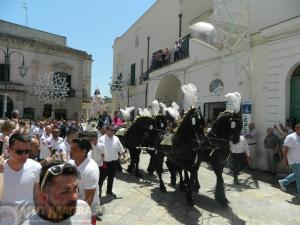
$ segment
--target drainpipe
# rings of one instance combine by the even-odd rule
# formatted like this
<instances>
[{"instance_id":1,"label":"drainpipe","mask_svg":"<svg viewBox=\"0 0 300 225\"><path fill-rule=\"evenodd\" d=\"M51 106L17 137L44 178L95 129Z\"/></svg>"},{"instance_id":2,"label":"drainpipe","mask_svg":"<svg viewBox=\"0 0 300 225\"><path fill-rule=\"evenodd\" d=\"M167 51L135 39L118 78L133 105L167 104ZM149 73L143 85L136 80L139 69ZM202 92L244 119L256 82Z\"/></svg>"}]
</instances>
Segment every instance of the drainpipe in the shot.
<instances>
[{"instance_id":1,"label":"drainpipe","mask_svg":"<svg viewBox=\"0 0 300 225\"><path fill-rule=\"evenodd\" d=\"M150 36L148 36L147 39L147 69L146 73L147 79L148 81L149 75L149 69L150 53ZM145 94L145 108L147 107L148 95L148 88L149 84L147 81L146 85Z\"/></svg>"},{"instance_id":2,"label":"drainpipe","mask_svg":"<svg viewBox=\"0 0 300 225\"><path fill-rule=\"evenodd\" d=\"M182 22L182 14L177 15L179 16L179 38L181 38L181 34Z\"/></svg>"},{"instance_id":3,"label":"drainpipe","mask_svg":"<svg viewBox=\"0 0 300 225\"><path fill-rule=\"evenodd\" d=\"M150 51L149 47L150 45L150 36L148 36L147 39L147 75L148 77L149 65L150 55L149 57Z\"/></svg>"}]
</instances>

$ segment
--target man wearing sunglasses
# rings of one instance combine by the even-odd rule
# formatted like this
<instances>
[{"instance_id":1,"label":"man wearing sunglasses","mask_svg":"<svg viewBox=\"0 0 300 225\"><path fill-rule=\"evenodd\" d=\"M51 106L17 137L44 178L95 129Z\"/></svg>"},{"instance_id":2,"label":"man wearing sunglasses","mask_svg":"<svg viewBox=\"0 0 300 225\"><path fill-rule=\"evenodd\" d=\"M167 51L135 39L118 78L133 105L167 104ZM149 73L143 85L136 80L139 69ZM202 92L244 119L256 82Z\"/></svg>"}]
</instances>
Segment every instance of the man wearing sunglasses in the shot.
<instances>
[{"instance_id":1,"label":"man wearing sunglasses","mask_svg":"<svg viewBox=\"0 0 300 225\"><path fill-rule=\"evenodd\" d=\"M51 161L44 165L41 171L39 179L40 188L37 194L37 201L35 201L36 213L23 223L23 225L48 225L61 224L76 225L91 224L91 213L90 208L87 203L81 200L78 200L78 184L79 172L74 165L57 160L51 162Z\"/></svg>"},{"instance_id":2,"label":"man wearing sunglasses","mask_svg":"<svg viewBox=\"0 0 300 225\"><path fill-rule=\"evenodd\" d=\"M4 186L3 203L12 205L17 207L19 212L20 221L24 220L30 215L31 211L30 209L33 209L33 194L38 188L38 183L40 168L41 168L40 164L29 158L30 148L30 137L26 135L20 133L16 133L11 136L9 140L9 148L8 146L9 159L4 162L4 170L3 174L4 178Z\"/></svg>"}]
</instances>

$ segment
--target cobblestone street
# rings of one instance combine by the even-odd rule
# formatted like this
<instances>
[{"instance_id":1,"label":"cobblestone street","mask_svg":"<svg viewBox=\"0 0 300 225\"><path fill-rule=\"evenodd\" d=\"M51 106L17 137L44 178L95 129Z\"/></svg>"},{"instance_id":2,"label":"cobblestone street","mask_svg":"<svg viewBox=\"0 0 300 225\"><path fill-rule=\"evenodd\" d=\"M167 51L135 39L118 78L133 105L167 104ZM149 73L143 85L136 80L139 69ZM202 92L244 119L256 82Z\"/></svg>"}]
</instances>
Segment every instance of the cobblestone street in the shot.
<instances>
[{"instance_id":1,"label":"cobblestone street","mask_svg":"<svg viewBox=\"0 0 300 225\"><path fill-rule=\"evenodd\" d=\"M222 208L214 199L215 175L204 162L199 171L199 179L201 186L200 192L193 194L195 205L193 208L186 205L185 194L177 188L169 187L170 179L167 170L165 170L164 179L167 189L167 193L161 193L159 189L159 183L156 175L153 176L143 173L143 179L139 179L125 172L119 173L114 184L114 192L117 194L118 198L114 200L108 199L105 195L101 200L103 216L103 221L97 223L104 225L166 225L189 224L187 225L202 224L223 225L227 224L242 225L240 224L267 225L287 225L300 224L300 216L299 211L300 199L291 194L282 192L279 188L277 180L268 174L263 172L255 172L251 175L243 172L239 177L242 185L234 185L232 181L233 179L226 167L223 176L225 184L226 195L231 205L226 209ZM145 170L149 158L147 154L141 154L141 169ZM123 168L128 167L124 163ZM104 193L106 185L104 184ZM293 189L290 193L294 193Z\"/></svg>"}]
</instances>

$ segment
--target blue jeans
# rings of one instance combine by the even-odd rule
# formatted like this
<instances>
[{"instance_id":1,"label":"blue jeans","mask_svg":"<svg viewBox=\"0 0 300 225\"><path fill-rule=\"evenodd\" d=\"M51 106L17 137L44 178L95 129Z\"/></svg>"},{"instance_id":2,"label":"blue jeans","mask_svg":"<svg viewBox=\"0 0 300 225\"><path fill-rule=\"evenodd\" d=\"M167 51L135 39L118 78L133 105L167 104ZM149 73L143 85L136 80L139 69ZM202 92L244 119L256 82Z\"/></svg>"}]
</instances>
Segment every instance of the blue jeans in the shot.
<instances>
[{"instance_id":1,"label":"blue jeans","mask_svg":"<svg viewBox=\"0 0 300 225\"><path fill-rule=\"evenodd\" d=\"M294 181L296 181L297 189L298 194L300 194L300 163L294 164L291 165L291 166L293 170L293 173L292 173L286 177L286 178L281 181L283 181L283 185L286 186L287 186Z\"/></svg>"}]
</instances>

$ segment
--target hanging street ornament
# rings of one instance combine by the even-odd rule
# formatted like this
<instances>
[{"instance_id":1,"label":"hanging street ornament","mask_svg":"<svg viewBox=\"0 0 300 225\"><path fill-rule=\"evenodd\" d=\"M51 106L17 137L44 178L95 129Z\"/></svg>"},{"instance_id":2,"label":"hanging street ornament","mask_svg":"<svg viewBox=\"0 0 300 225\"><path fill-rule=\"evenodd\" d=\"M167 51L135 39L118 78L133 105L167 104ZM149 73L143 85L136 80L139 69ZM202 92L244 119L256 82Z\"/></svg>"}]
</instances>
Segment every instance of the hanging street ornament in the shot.
<instances>
[{"instance_id":1,"label":"hanging street ornament","mask_svg":"<svg viewBox=\"0 0 300 225\"><path fill-rule=\"evenodd\" d=\"M51 73L45 75L39 80L35 82L34 89L35 94L38 95L40 101L42 101L47 104L57 104L64 101L66 96L68 96L68 94L69 88L67 87L68 83L66 82L66 78L65 76L58 73L50 72Z\"/></svg>"}]
</instances>

